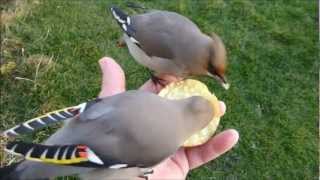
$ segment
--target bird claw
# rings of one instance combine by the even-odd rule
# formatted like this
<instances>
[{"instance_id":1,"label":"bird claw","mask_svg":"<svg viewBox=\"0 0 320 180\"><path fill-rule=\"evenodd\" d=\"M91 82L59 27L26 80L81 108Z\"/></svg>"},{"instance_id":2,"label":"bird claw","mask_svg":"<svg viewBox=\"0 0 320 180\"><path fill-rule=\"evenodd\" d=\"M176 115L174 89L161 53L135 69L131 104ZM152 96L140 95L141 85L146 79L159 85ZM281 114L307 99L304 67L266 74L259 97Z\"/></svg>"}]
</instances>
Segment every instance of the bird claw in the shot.
<instances>
[{"instance_id":1,"label":"bird claw","mask_svg":"<svg viewBox=\"0 0 320 180\"><path fill-rule=\"evenodd\" d=\"M120 48L121 48L125 47L125 43L124 43L120 41L117 42L117 47Z\"/></svg>"},{"instance_id":2,"label":"bird claw","mask_svg":"<svg viewBox=\"0 0 320 180\"><path fill-rule=\"evenodd\" d=\"M155 171L151 168L144 168L143 170L142 168L142 173L143 171L144 175L153 174L154 172Z\"/></svg>"},{"instance_id":3,"label":"bird claw","mask_svg":"<svg viewBox=\"0 0 320 180\"><path fill-rule=\"evenodd\" d=\"M126 44L123 38L121 37L117 42L117 47L122 48L126 46Z\"/></svg>"},{"instance_id":4,"label":"bird claw","mask_svg":"<svg viewBox=\"0 0 320 180\"><path fill-rule=\"evenodd\" d=\"M155 76L156 75L151 74L151 78L152 82L156 85L158 84L162 86L163 87L165 87L167 84L166 80L160 78Z\"/></svg>"},{"instance_id":5,"label":"bird claw","mask_svg":"<svg viewBox=\"0 0 320 180\"><path fill-rule=\"evenodd\" d=\"M155 173L154 172L154 170L150 168L144 168L140 170L142 171L141 172L144 174L138 177L145 179L146 180L150 179L149 178L148 175L151 174Z\"/></svg>"},{"instance_id":6,"label":"bird claw","mask_svg":"<svg viewBox=\"0 0 320 180\"><path fill-rule=\"evenodd\" d=\"M147 180L149 180L148 176L143 175L141 176L137 176L140 178Z\"/></svg>"}]
</instances>

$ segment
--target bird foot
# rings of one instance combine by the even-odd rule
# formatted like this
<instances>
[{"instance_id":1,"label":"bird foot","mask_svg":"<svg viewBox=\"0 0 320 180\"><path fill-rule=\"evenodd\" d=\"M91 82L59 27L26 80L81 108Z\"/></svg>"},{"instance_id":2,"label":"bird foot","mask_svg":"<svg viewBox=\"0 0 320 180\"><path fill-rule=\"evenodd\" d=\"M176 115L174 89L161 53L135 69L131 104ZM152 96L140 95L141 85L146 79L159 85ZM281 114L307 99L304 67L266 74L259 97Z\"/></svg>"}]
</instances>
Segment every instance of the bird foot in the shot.
<instances>
[{"instance_id":1,"label":"bird foot","mask_svg":"<svg viewBox=\"0 0 320 180\"><path fill-rule=\"evenodd\" d=\"M151 75L151 79L154 84L157 85L159 84L160 85L163 87L164 87L169 83L167 81L156 76L152 74Z\"/></svg>"},{"instance_id":2,"label":"bird foot","mask_svg":"<svg viewBox=\"0 0 320 180\"><path fill-rule=\"evenodd\" d=\"M143 174L144 175L139 176L139 177L144 179L147 180L149 179L148 175L151 174L155 173L154 172L154 170L150 168L142 168L140 169Z\"/></svg>"},{"instance_id":3,"label":"bird foot","mask_svg":"<svg viewBox=\"0 0 320 180\"><path fill-rule=\"evenodd\" d=\"M117 42L117 46L118 48L122 48L126 46L126 44L123 38L120 38Z\"/></svg>"}]
</instances>

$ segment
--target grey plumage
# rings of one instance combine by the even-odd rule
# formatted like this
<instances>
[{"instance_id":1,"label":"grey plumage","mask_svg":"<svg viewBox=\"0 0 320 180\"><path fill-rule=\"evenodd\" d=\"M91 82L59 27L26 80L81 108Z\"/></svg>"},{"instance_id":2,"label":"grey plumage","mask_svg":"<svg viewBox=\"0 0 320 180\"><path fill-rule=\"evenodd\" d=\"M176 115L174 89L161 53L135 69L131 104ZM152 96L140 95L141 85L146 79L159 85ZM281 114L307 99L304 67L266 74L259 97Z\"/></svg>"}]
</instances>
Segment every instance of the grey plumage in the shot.
<instances>
[{"instance_id":1,"label":"grey plumage","mask_svg":"<svg viewBox=\"0 0 320 180\"><path fill-rule=\"evenodd\" d=\"M191 135L200 130L208 124L212 118L213 112L210 102L201 97L193 97L182 100L168 100L151 93L142 91L128 91L124 93L102 99L86 109L76 118L70 120L44 143L48 145L61 144L84 144L91 148L103 161L109 163L109 170L107 167L105 172L101 169L61 166L28 161L24 161L19 164L12 173L16 179L36 179L75 174L81 174L90 173L90 177L93 179L101 174L114 176L114 168L128 174L122 174L122 176L139 176L149 172L147 168L155 165L174 153Z\"/></svg>"},{"instance_id":2,"label":"grey plumage","mask_svg":"<svg viewBox=\"0 0 320 180\"><path fill-rule=\"evenodd\" d=\"M226 65L226 53L224 45L219 36L214 34L210 37L200 31L200 30L192 21L185 17L174 12L155 10L147 13L129 16L116 7L112 7L111 11L114 17L122 29L125 33L123 38L128 47L130 53L136 61L152 70L159 76L166 74L182 77L186 77L194 75L206 75L214 77L226 87L228 86L225 75Z\"/></svg>"}]
</instances>

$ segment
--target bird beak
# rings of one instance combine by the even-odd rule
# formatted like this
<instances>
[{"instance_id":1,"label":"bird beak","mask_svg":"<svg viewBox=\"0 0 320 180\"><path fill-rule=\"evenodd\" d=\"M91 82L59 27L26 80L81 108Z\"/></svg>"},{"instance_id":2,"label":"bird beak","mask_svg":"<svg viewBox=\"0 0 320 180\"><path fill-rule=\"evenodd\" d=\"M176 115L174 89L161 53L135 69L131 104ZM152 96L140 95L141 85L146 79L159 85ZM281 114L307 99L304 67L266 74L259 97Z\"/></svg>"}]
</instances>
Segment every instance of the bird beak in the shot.
<instances>
[{"instance_id":1,"label":"bird beak","mask_svg":"<svg viewBox=\"0 0 320 180\"><path fill-rule=\"evenodd\" d=\"M209 72L208 71L207 75L214 78L215 79L221 84L224 89L228 90L230 88L230 84L228 83L226 78L223 76L216 74L212 74Z\"/></svg>"},{"instance_id":2,"label":"bird beak","mask_svg":"<svg viewBox=\"0 0 320 180\"><path fill-rule=\"evenodd\" d=\"M223 87L224 88L227 90L230 88L230 84L228 83L223 83L221 84Z\"/></svg>"}]
</instances>

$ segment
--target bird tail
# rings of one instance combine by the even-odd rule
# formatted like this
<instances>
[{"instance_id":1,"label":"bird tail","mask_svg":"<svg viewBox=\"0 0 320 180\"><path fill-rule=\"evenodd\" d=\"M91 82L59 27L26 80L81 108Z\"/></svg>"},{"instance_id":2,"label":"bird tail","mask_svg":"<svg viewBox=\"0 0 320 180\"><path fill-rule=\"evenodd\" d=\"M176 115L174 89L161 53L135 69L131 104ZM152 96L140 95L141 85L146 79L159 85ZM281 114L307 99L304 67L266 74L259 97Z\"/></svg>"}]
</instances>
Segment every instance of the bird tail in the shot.
<instances>
[{"instance_id":1,"label":"bird tail","mask_svg":"<svg viewBox=\"0 0 320 180\"><path fill-rule=\"evenodd\" d=\"M18 172L16 171L16 167L21 163L15 163L8 166L5 166L0 168L0 180L19 180L18 176Z\"/></svg>"}]
</instances>

